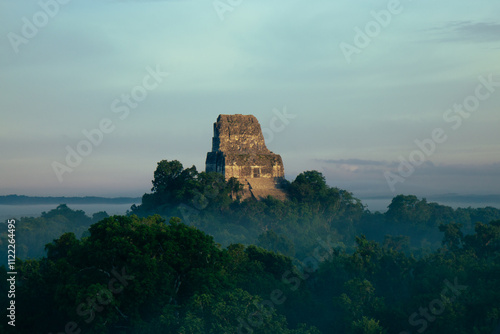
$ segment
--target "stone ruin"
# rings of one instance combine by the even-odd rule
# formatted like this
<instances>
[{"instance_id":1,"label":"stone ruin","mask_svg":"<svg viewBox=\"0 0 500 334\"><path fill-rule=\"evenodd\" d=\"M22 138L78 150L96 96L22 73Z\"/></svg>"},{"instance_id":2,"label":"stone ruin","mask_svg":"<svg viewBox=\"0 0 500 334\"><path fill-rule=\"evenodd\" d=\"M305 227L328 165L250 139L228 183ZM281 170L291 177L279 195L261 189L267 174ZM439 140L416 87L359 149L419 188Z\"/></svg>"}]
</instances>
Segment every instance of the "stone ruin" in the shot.
<instances>
[{"instance_id":1,"label":"stone ruin","mask_svg":"<svg viewBox=\"0 0 500 334\"><path fill-rule=\"evenodd\" d=\"M284 179L284 166L281 156L267 149L260 125L255 116L239 114L235 115L219 115L214 125L214 133L212 141L212 151L207 153L206 164L206 172L215 172L222 173L227 181L234 176L243 186L242 199L250 197L261 199L265 198L269 195L281 200L286 199L286 195L280 188L280 184Z\"/></svg>"}]
</instances>

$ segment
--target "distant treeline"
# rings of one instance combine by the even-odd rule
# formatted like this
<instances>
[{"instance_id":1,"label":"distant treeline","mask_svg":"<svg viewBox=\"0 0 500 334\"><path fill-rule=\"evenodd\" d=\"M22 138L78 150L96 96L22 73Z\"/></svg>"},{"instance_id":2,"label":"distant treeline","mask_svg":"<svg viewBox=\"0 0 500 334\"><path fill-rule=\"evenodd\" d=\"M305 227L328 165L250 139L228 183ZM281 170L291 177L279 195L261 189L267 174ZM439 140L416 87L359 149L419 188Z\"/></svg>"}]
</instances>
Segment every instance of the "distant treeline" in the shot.
<instances>
[{"instance_id":1,"label":"distant treeline","mask_svg":"<svg viewBox=\"0 0 500 334\"><path fill-rule=\"evenodd\" d=\"M43 197L35 196L13 195L8 195L4 196L0 196L0 204L7 205L23 205L46 204L59 204L63 203L68 204L123 204L136 203L141 201L141 198L123 197L109 198L92 196L78 197Z\"/></svg>"},{"instance_id":2,"label":"distant treeline","mask_svg":"<svg viewBox=\"0 0 500 334\"><path fill-rule=\"evenodd\" d=\"M427 197L427 200L438 202L442 202L444 204L451 202L467 203L471 204L473 203L477 204L488 203L497 203L496 207L500 206L500 194L478 195L463 195L452 193L449 194L433 195ZM363 199L372 200L380 199L384 200L389 198L391 196L370 196Z\"/></svg>"}]
</instances>

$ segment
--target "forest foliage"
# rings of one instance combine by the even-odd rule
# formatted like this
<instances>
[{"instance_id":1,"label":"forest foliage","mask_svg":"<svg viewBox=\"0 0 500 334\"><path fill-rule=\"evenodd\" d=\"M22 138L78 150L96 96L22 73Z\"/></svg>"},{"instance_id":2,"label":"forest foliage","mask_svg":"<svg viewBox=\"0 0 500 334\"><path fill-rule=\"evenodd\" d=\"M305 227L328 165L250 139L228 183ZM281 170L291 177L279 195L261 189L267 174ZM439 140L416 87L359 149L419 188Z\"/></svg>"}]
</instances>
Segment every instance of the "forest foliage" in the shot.
<instances>
[{"instance_id":1,"label":"forest foliage","mask_svg":"<svg viewBox=\"0 0 500 334\"><path fill-rule=\"evenodd\" d=\"M18 320L15 333L262 333L350 333L371 334L394 333L493 333L500 319L500 210L463 208L455 209L409 195L396 195L386 213L368 211L350 192L329 186L320 172L306 171L284 185L289 200L280 201L270 197L260 201L238 198L242 187L234 178L226 182L221 174L199 172L193 167L185 169L179 161L160 161L155 172L151 193L143 195L141 206L133 206L126 216L108 216L104 211L91 217L62 205L36 218L20 218L17 225ZM7 292L7 272L4 267L0 271L2 291ZM12 329L3 323L0 331L5 332ZM0 299L6 304L6 293L2 293Z\"/></svg>"}]
</instances>

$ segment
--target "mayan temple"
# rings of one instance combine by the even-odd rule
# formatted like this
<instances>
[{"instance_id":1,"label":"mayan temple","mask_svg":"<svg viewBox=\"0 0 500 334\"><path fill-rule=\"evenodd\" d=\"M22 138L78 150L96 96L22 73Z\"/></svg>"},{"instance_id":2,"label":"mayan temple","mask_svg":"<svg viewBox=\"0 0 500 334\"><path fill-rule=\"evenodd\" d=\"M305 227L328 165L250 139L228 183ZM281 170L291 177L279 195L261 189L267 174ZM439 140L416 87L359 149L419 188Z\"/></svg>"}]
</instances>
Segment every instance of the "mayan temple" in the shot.
<instances>
[{"instance_id":1,"label":"mayan temple","mask_svg":"<svg viewBox=\"0 0 500 334\"><path fill-rule=\"evenodd\" d=\"M286 196L279 186L284 177L284 166L280 155L274 153L267 149L259 122L253 115L219 115L214 125L214 133L212 141L212 151L207 153L206 164L206 172L218 172L224 174L226 181L233 177L237 178L244 187L243 198L253 197L257 199L265 198L270 195L278 199L284 200Z\"/></svg>"}]
</instances>

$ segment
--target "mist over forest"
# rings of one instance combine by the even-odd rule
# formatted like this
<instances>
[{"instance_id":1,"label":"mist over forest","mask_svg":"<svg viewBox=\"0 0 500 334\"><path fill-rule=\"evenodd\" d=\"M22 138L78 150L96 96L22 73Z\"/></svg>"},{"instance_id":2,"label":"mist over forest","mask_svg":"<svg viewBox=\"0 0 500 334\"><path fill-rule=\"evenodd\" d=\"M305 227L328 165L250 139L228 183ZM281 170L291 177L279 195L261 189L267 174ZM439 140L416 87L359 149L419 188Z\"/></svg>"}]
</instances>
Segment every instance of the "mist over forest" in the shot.
<instances>
[{"instance_id":1,"label":"mist over forest","mask_svg":"<svg viewBox=\"0 0 500 334\"><path fill-rule=\"evenodd\" d=\"M455 209L411 195L396 195L385 213L371 212L348 191L328 185L320 171L305 171L283 186L288 198L283 202L270 196L262 200L251 198L241 199L241 184L233 179L226 181L221 173L198 172L195 167L185 168L178 160L159 162L154 174L152 191L143 195L141 205L133 205L126 215L109 216L106 212L95 213L91 216L62 204L38 217L20 217L16 222L17 316L16 333L295 333L493 333L498 324L500 265L500 210L492 207ZM1 267L2 289L8 291L7 270L5 264ZM2 224L1 247L7 246L7 224ZM12 332L11 326L2 323L2 332ZM7 293L1 293L2 303L7 303Z\"/></svg>"}]
</instances>

